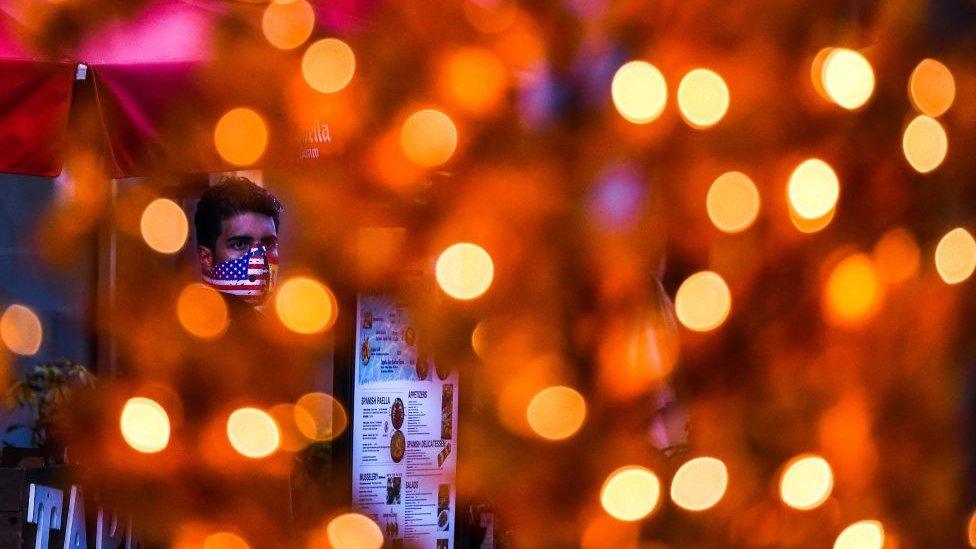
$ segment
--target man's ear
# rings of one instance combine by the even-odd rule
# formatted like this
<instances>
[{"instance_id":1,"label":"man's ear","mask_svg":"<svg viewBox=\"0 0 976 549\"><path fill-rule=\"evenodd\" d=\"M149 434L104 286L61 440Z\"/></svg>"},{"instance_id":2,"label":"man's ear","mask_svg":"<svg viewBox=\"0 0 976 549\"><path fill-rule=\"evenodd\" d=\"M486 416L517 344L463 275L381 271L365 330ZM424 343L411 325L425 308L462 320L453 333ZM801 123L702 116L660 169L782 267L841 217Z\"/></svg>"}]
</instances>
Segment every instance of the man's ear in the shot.
<instances>
[{"instance_id":1,"label":"man's ear","mask_svg":"<svg viewBox=\"0 0 976 549\"><path fill-rule=\"evenodd\" d=\"M200 245L197 248L198 260L202 271L207 271L212 270L214 265L214 259L213 252L207 247Z\"/></svg>"}]
</instances>

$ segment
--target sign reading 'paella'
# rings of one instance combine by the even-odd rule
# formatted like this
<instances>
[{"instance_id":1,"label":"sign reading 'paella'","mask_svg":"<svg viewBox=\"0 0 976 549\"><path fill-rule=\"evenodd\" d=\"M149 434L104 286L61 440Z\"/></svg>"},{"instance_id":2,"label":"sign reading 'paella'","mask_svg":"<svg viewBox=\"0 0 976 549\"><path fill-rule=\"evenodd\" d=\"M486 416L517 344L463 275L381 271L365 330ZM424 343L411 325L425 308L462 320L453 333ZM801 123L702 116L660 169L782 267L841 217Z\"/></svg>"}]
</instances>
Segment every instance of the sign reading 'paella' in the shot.
<instances>
[{"instance_id":1,"label":"sign reading 'paella'","mask_svg":"<svg viewBox=\"0 0 976 549\"><path fill-rule=\"evenodd\" d=\"M383 531L387 547L419 547L437 549L454 547L456 496L455 484L458 401L458 374L446 368L424 350L422 334L418 334L407 310L387 295L359 295L357 309L357 342L353 405L353 503L358 510L375 520Z\"/></svg>"}]
</instances>

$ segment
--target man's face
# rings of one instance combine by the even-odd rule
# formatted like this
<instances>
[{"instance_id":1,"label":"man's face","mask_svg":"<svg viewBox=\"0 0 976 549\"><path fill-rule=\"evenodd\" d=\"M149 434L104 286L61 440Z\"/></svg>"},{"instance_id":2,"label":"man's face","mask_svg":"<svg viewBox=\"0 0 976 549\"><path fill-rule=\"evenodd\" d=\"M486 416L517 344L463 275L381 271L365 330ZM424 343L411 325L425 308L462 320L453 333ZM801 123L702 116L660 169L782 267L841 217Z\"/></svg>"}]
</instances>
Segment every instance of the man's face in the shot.
<instances>
[{"instance_id":1,"label":"man's face","mask_svg":"<svg viewBox=\"0 0 976 549\"><path fill-rule=\"evenodd\" d=\"M214 251L201 245L198 249L198 255L201 266L204 270L211 270L213 266L229 259L236 259L242 257L250 248L262 245L266 247L269 253L277 254L278 241L277 232L272 217L253 212L245 212L223 220L221 226L221 232L216 241Z\"/></svg>"}]
</instances>

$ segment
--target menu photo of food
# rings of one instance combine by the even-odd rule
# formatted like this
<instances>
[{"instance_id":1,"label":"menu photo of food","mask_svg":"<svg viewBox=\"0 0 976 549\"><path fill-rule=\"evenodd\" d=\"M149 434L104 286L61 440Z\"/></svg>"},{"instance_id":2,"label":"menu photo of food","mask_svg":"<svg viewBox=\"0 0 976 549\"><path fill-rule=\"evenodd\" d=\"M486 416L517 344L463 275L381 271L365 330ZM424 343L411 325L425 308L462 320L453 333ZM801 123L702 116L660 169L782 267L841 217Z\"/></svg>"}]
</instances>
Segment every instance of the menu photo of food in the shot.
<instances>
[{"instance_id":1,"label":"menu photo of food","mask_svg":"<svg viewBox=\"0 0 976 549\"><path fill-rule=\"evenodd\" d=\"M401 430L395 430L390 440L390 452L391 458L394 463L399 463L404 457L406 446L406 440Z\"/></svg>"},{"instance_id":2,"label":"menu photo of food","mask_svg":"<svg viewBox=\"0 0 976 549\"><path fill-rule=\"evenodd\" d=\"M447 531L449 527L450 490L450 484L440 484L438 488L438 519L437 526L439 531Z\"/></svg>"},{"instance_id":3,"label":"menu photo of food","mask_svg":"<svg viewBox=\"0 0 976 549\"><path fill-rule=\"evenodd\" d=\"M451 384L442 385L441 418L441 439L448 440L452 438L453 430L453 392L454 386Z\"/></svg>"},{"instance_id":4,"label":"menu photo of food","mask_svg":"<svg viewBox=\"0 0 976 549\"><path fill-rule=\"evenodd\" d=\"M396 397L391 408L391 418L392 424L395 430L401 429L405 416L405 411L404 404L401 398Z\"/></svg>"},{"instance_id":5,"label":"menu photo of food","mask_svg":"<svg viewBox=\"0 0 976 549\"><path fill-rule=\"evenodd\" d=\"M392 474L388 474L387 479L387 494L386 503L389 505L401 504L401 495L402 477L398 476L393 476Z\"/></svg>"}]
</instances>

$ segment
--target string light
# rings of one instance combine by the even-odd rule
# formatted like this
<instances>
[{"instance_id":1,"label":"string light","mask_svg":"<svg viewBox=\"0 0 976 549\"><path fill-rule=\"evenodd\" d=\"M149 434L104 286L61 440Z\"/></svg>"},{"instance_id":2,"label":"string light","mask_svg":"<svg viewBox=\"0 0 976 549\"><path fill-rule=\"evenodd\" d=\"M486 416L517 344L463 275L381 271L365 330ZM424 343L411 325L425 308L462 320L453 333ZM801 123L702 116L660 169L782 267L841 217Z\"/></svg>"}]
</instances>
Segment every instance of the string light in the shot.
<instances>
[{"instance_id":1,"label":"string light","mask_svg":"<svg viewBox=\"0 0 976 549\"><path fill-rule=\"evenodd\" d=\"M254 164L264 155L269 139L267 125L262 117L252 109L244 107L239 107L229 111L222 116L216 125L214 133L214 139L217 151L224 160L236 166L248 166Z\"/></svg>"},{"instance_id":2,"label":"string light","mask_svg":"<svg viewBox=\"0 0 976 549\"><path fill-rule=\"evenodd\" d=\"M873 70L867 59L856 51L844 48L835 48L828 53L824 61L823 72L823 87L830 99L843 108L850 110L855 110L863 106L870 98L873 93L875 85L875 79Z\"/></svg>"},{"instance_id":3,"label":"string light","mask_svg":"<svg viewBox=\"0 0 976 549\"><path fill-rule=\"evenodd\" d=\"M121 432L124 439L133 449L145 453L158 453L167 447L170 436L170 423L169 416L161 405L153 400L143 397L133 397L126 402L121 412L119 423Z\"/></svg>"},{"instance_id":4,"label":"string light","mask_svg":"<svg viewBox=\"0 0 976 549\"><path fill-rule=\"evenodd\" d=\"M937 120L925 115L919 115L908 124L903 132L902 145L903 153L912 168L921 173L928 173L939 167L946 158L948 151L948 137L944 128Z\"/></svg>"},{"instance_id":5,"label":"string light","mask_svg":"<svg viewBox=\"0 0 976 549\"><path fill-rule=\"evenodd\" d=\"M312 334L324 332L333 327L338 315L338 307L336 299L330 289L320 282L308 277L301 276L287 279L278 290L275 300L275 309L282 323L289 329L300 334Z\"/></svg>"},{"instance_id":6,"label":"string light","mask_svg":"<svg viewBox=\"0 0 976 549\"><path fill-rule=\"evenodd\" d=\"M790 207L799 216L808 220L818 219L830 213L838 201L840 190L839 179L828 163L816 158L812 158L804 161L795 168L789 179L787 191Z\"/></svg>"},{"instance_id":7,"label":"string light","mask_svg":"<svg viewBox=\"0 0 976 549\"><path fill-rule=\"evenodd\" d=\"M333 518L328 524L326 529L329 542L334 549L378 549L383 546L384 539L382 532L377 524L369 518L363 515L355 513L346 513Z\"/></svg>"},{"instance_id":8,"label":"string light","mask_svg":"<svg viewBox=\"0 0 976 549\"><path fill-rule=\"evenodd\" d=\"M885 538L884 530L880 522L872 520L866 520L854 523L845 528L838 536L834 544L834 549L883 549Z\"/></svg>"},{"instance_id":9,"label":"string light","mask_svg":"<svg viewBox=\"0 0 976 549\"><path fill-rule=\"evenodd\" d=\"M794 458L786 465L780 478L779 493L783 502L790 507L801 510L809 510L820 506L829 496L833 487L833 474L830 465L822 457L814 455L802 455Z\"/></svg>"},{"instance_id":10,"label":"string light","mask_svg":"<svg viewBox=\"0 0 976 549\"><path fill-rule=\"evenodd\" d=\"M19 355L30 356L37 353L43 341L43 330L41 322L36 313L28 307L18 304L14 304L7 307L0 318L0 341L12 352Z\"/></svg>"},{"instance_id":11,"label":"string light","mask_svg":"<svg viewBox=\"0 0 976 549\"><path fill-rule=\"evenodd\" d=\"M915 67L909 79L909 98L915 108L920 112L931 117L938 117L944 114L951 106L954 101L956 93L955 80L950 70L942 63L934 59L924 59Z\"/></svg>"},{"instance_id":12,"label":"string light","mask_svg":"<svg viewBox=\"0 0 976 549\"><path fill-rule=\"evenodd\" d=\"M227 423L227 436L233 448L243 455L250 458L262 458L268 456L276 451L280 444L280 435L277 425L274 420L267 412L251 407L244 407L236 410L230 414Z\"/></svg>"},{"instance_id":13,"label":"string light","mask_svg":"<svg viewBox=\"0 0 976 549\"><path fill-rule=\"evenodd\" d=\"M187 240L189 229L188 221L185 214L180 206L169 199L160 198L153 201L144 209L140 221L140 228L144 241L154 250L160 253L169 254L175 253L182 249Z\"/></svg>"},{"instance_id":14,"label":"string light","mask_svg":"<svg viewBox=\"0 0 976 549\"><path fill-rule=\"evenodd\" d=\"M658 118L663 111L667 101L667 86L663 75L658 68L644 61L631 61L620 67L614 75L611 86L611 93L613 102L620 115L630 122L637 124L647 124Z\"/></svg>"},{"instance_id":15,"label":"string light","mask_svg":"<svg viewBox=\"0 0 976 549\"><path fill-rule=\"evenodd\" d=\"M678 289L675 299L675 308L678 319L684 326L692 330L702 332L713 330L721 325L729 315L731 308L731 294L727 285L719 274L709 271L703 271L694 274L687 278Z\"/></svg>"},{"instance_id":16,"label":"string light","mask_svg":"<svg viewBox=\"0 0 976 549\"><path fill-rule=\"evenodd\" d=\"M690 511L703 511L713 507L721 500L725 493L728 485L728 474L726 466L721 460L711 457L700 457L689 460L676 471L671 483L671 498L678 506Z\"/></svg>"},{"instance_id":17,"label":"string light","mask_svg":"<svg viewBox=\"0 0 976 549\"><path fill-rule=\"evenodd\" d=\"M443 291L451 297L461 300L470 300L478 297L485 293L491 284L494 276L494 266L490 255L482 248L476 244L461 242L453 245L444 250L437 259L435 270L436 280Z\"/></svg>"},{"instance_id":18,"label":"string light","mask_svg":"<svg viewBox=\"0 0 976 549\"><path fill-rule=\"evenodd\" d=\"M718 229L728 233L738 233L746 230L755 222L760 210L760 198L758 190L755 184L749 177L742 173L733 171L722 174L710 186L706 199L706 210L711 221Z\"/></svg>"},{"instance_id":19,"label":"string light","mask_svg":"<svg viewBox=\"0 0 976 549\"><path fill-rule=\"evenodd\" d=\"M600 497L601 505L608 514L619 520L626 521L634 521L642 519L651 514L657 507L660 500L661 485L657 476L649 469L634 465L621 468L610 474L606 480L601 490Z\"/></svg>"},{"instance_id":20,"label":"string light","mask_svg":"<svg viewBox=\"0 0 976 549\"><path fill-rule=\"evenodd\" d=\"M555 386L544 389L535 395L530 402L526 412L529 425L540 437L551 440L562 440L573 436L581 427L586 415L586 405L585 400L581 394L572 388L561 386Z\"/></svg>"},{"instance_id":21,"label":"string light","mask_svg":"<svg viewBox=\"0 0 976 549\"><path fill-rule=\"evenodd\" d=\"M976 239L964 228L959 227L950 231L941 238L936 248L935 255L935 264L940 277L948 284L958 284L968 279L976 268Z\"/></svg>"},{"instance_id":22,"label":"string light","mask_svg":"<svg viewBox=\"0 0 976 549\"><path fill-rule=\"evenodd\" d=\"M677 93L677 100L680 112L685 121L691 126L698 129L705 129L718 123L725 115L729 108L730 98L728 87L722 77L713 71L707 69L699 68L691 71L684 76L680 82Z\"/></svg>"},{"instance_id":23,"label":"string light","mask_svg":"<svg viewBox=\"0 0 976 549\"><path fill-rule=\"evenodd\" d=\"M262 19L262 30L265 37L274 47L284 50L294 49L302 45L311 35L315 25L315 15L314 10L310 3L305 0L291 0L286 2L278 1L271 1L265 9Z\"/></svg>"},{"instance_id":24,"label":"string light","mask_svg":"<svg viewBox=\"0 0 976 549\"><path fill-rule=\"evenodd\" d=\"M400 143L404 153L412 162L424 167L436 167L448 161L455 152L458 142L458 133L453 121L443 112L433 109L425 109L411 114L403 124L400 134Z\"/></svg>"},{"instance_id":25,"label":"string light","mask_svg":"<svg viewBox=\"0 0 976 549\"><path fill-rule=\"evenodd\" d=\"M334 38L326 38L315 42L308 47L302 58L302 74L305 80L312 89L324 93L335 93L341 91L351 82L356 70L356 59L353 50L344 41Z\"/></svg>"}]
</instances>

